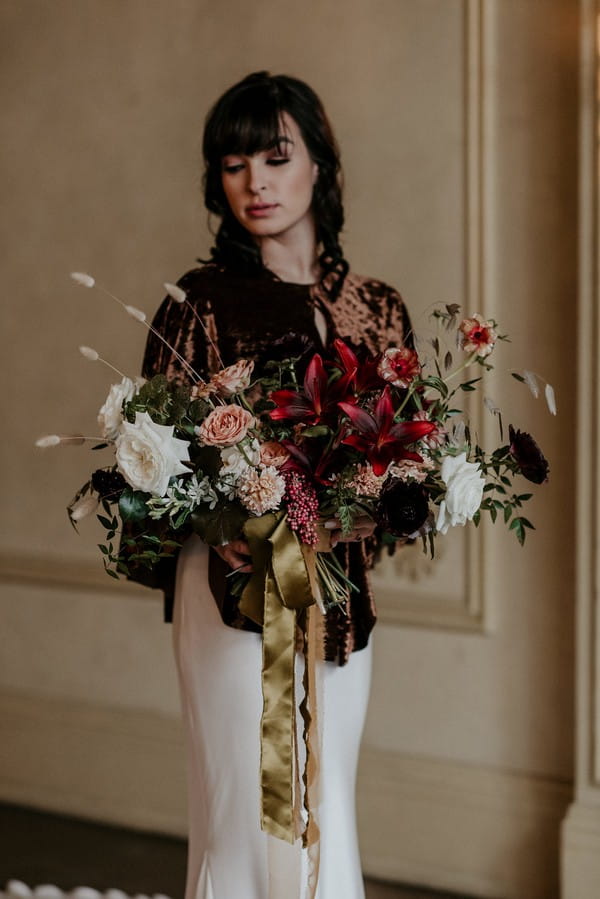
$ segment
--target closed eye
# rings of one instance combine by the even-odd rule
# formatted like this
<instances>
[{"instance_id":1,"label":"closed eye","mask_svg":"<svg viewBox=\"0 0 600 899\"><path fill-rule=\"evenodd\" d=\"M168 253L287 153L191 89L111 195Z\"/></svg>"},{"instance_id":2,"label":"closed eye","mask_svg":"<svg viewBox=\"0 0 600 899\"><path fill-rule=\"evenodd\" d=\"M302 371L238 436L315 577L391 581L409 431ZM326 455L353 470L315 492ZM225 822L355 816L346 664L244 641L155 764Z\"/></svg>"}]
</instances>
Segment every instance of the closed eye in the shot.
<instances>
[{"instance_id":1,"label":"closed eye","mask_svg":"<svg viewBox=\"0 0 600 899\"><path fill-rule=\"evenodd\" d=\"M289 157L272 157L267 160L267 164L273 166L278 166L283 165L291 161Z\"/></svg>"},{"instance_id":2,"label":"closed eye","mask_svg":"<svg viewBox=\"0 0 600 899\"><path fill-rule=\"evenodd\" d=\"M238 172L243 169L243 163L234 163L230 164L223 164L223 171L227 173L233 174Z\"/></svg>"}]
</instances>

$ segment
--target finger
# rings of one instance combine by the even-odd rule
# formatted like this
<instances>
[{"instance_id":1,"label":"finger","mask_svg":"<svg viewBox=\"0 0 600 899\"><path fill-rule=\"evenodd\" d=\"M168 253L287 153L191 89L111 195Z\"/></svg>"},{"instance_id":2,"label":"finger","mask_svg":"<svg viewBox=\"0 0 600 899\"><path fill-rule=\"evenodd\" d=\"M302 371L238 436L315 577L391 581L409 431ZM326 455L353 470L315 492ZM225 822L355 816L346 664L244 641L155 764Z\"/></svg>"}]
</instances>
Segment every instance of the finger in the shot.
<instances>
[{"instance_id":1,"label":"finger","mask_svg":"<svg viewBox=\"0 0 600 899\"><path fill-rule=\"evenodd\" d=\"M241 539L237 539L230 542L226 545L236 552L241 554L250 555L250 550L249 545L246 540Z\"/></svg>"},{"instance_id":2,"label":"finger","mask_svg":"<svg viewBox=\"0 0 600 899\"><path fill-rule=\"evenodd\" d=\"M233 549L231 544L227 544L227 545L216 547L216 551L227 564L233 569L244 573L252 571L251 561L246 556L239 553Z\"/></svg>"}]
</instances>

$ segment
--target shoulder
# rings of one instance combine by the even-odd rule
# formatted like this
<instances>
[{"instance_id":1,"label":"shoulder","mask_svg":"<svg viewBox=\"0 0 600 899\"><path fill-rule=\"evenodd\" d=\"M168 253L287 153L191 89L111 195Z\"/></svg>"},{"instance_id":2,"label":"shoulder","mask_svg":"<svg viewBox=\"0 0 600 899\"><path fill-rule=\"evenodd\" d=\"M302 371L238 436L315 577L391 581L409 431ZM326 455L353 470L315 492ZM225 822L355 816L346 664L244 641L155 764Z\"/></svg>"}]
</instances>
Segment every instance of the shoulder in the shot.
<instances>
[{"instance_id":1,"label":"shoulder","mask_svg":"<svg viewBox=\"0 0 600 899\"><path fill-rule=\"evenodd\" d=\"M390 345L410 342L411 326L401 295L397 289L381 279L363 275L350 271L346 276L340 293L332 311L337 321L340 331L356 338L360 335L370 347L374 353Z\"/></svg>"},{"instance_id":2,"label":"shoulder","mask_svg":"<svg viewBox=\"0 0 600 899\"><path fill-rule=\"evenodd\" d=\"M394 287L382 280L369 276L359 274L353 271L349 271L344 281L343 292L359 295L362 299L368 299L375 301L402 303L402 298L400 292Z\"/></svg>"}]
</instances>

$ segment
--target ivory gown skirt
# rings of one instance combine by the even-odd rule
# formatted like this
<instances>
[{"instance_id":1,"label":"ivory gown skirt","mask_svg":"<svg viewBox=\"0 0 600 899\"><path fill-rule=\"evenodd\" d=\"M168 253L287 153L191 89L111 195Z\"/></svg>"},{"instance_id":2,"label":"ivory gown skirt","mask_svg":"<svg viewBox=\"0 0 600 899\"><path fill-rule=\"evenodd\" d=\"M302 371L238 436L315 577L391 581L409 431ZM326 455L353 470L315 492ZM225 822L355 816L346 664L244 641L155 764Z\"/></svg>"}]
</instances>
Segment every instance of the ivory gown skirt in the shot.
<instances>
[{"instance_id":1,"label":"ivory gown skirt","mask_svg":"<svg viewBox=\"0 0 600 899\"><path fill-rule=\"evenodd\" d=\"M260 760L259 729L262 707L261 682L261 635L240 631L224 625L208 586L208 548L194 536L187 541L179 558L173 628L174 649L178 672L187 751L189 840L186 899L304 899L304 887L297 891L293 883L306 884L308 860L299 840L293 847L267 835L260 829L259 764ZM356 830L355 785L359 747L368 701L371 672L371 646L352 654L347 666L318 662L322 686L322 741L319 824L321 831L321 855L317 899L365 899Z\"/></svg>"}]
</instances>

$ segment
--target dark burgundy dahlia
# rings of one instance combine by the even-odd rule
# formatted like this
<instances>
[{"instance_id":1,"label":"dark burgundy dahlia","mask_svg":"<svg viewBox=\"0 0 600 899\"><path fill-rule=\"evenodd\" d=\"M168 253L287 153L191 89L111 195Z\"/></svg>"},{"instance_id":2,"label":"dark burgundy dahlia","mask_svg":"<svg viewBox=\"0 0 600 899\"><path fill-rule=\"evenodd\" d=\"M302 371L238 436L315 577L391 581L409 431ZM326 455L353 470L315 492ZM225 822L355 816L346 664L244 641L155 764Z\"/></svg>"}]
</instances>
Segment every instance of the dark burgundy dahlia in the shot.
<instances>
[{"instance_id":1,"label":"dark burgundy dahlia","mask_svg":"<svg viewBox=\"0 0 600 899\"><path fill-rule=\"evenodd\" d=\"M513 429L513 425L509 425L510 452L517 463L523 476L530 481L536 484L542 484L548 480L549 472L549 464L535 440L528 433Z\"/></svg>"},{"instance_id":2,"label":"dark burgundy dahlia","mask_svg":"<svg viewBox=\"0 0 600 899\"><path fill-rule=\"evenodd\" d=\"M388 478L383 486L375 512L375 520L383 530L397 537L409 536L423 526L429 515L429 493L423 485L414 481L404 481L398 478Z\"/></svg>"},{"instance_id":3,"label":"dark burgundy dahlia","mask_svg":"<svg viewBox=\"0 0 600 899\"><path fill-rule=\"evenodd\" d=\"M115 500L119 497L127 485L127 483L121 474L116 470L99 469L94 472L91 479L93 488L99 495L101 499L108 498Z\"/></svg>"}]
</instances>

